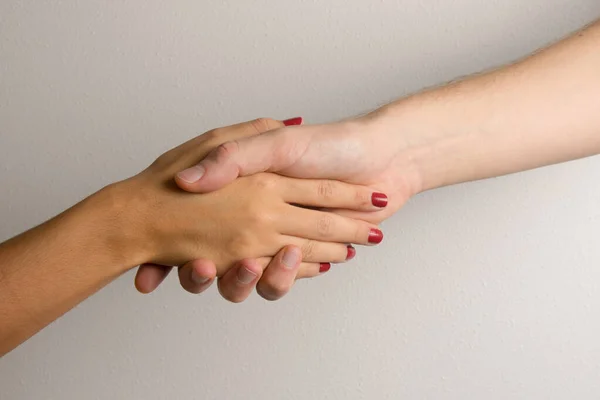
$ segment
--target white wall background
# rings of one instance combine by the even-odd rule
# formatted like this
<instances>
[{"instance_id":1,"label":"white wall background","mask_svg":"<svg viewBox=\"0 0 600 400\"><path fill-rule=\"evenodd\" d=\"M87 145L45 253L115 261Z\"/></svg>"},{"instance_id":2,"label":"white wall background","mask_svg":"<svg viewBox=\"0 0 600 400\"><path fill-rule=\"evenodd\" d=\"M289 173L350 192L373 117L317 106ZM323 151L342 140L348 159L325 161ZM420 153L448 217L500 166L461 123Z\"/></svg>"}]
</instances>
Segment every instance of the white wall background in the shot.
<instances>
[{"instance_id":1,"label":"white wall background","mask_svg":"<svg viewBox=\"0 0 600 400\"><path fill-rule=\"evenodd\" d=\"M128 274L0 360L0 396L1 400L68 399L595 399L600 397L600 159L594 158L513 176L437 190L417 197L385 225L386 241L378 248L360 249L357 261L335 268L320 279L301 282L285 300L270 304L255 296L241 306L224 302L214 290L197 298L180 290L174 276L153 296L138 295ZM361 0L81 1L0 1L0 241L50 217L109 182L134 174L165 150L209 128L259 116L288 117L302 115L310 122L323 122L363 112L411 91L512 60L564 35L600 16L600 2L593 0Z\"/></svg>"}]
</instances>

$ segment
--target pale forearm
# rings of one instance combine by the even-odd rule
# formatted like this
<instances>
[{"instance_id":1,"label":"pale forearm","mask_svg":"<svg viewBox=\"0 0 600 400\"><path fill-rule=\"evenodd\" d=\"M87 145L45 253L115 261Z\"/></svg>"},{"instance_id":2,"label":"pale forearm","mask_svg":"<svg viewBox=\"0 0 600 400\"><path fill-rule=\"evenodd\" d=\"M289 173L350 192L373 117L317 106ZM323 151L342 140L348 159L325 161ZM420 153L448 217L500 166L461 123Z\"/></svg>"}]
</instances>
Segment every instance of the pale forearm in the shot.
<instances>
[{"instance_id":1,"label":"pale forearm","mask_svg":"<svg viewBox=\"0 0 600 400\"><path fill-rule=\"evenodd\" d=\"M403 152L422 173L421 190L472 180L501 175L592 155L600 153L600 22L587 29L519 63L439 88L420 93L385 107L375 113L378 122L394 137L400 137L403 142Z\"/></svg>"},{"instance_id":2,"label":"pale forearm","mask_svg":"<svg viewBox=\"0 0 600 400\"><path fill-rule=\"evenodd\" d=\"M78 204L55 218L0 245L0 332L0 355L9 351L118 276L127 269L136 265L138 252L133 238L127 233L129 228L121 217L124 204L120 203L123 197L115 196L115 189L107 188Z\"/></svg>"}]
</instances>

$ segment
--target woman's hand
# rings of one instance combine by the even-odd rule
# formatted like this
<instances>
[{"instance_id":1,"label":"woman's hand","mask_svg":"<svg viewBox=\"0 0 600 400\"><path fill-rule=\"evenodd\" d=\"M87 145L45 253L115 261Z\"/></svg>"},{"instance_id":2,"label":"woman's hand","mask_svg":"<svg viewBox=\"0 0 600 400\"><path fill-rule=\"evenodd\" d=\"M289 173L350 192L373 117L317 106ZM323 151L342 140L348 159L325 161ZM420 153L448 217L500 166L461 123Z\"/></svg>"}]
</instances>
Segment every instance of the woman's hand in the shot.
<instances>
[{"instance_id":1,"label":"woman's hand","mask_svg":"<svg viewBox=\"0 0 600 400\"><path fill-rule=\"evenodd\" d=\"M265 173L239 179L232 184L218 191L201 195L191 195L180 190L171 183L172 169L160 160L155 165L125 183L126 191L136 194L131 205L135 207L134 214L144 238L148 262L170 265L180 265L191 259L206 258L214 261L217 267L217 276L221 275L237 261L244 258L272 257L283 247L290 244L302 248L304 262L311 263L317 273L320 262L341 262L347 259L347 248L345 243L375 244L381 241L381 232L372 224L326 212L302 207L364 210L369 212L374 207L371 203L372 189L328 180L303 180ZM332 191L336 192L336 196L322 196ZM262 259L265 266L268 260Z\"/></svg>"},{"instance_id":2,"label":"woman's hand","mask_svg":"<svg viewBox=\"0 0 600 400\"><path fill-rule=\"evenodd\" d=\"M421 176L406 149L411 147L408 135L400 135L384 115L387 111L383 109L361 118L322 125L292 126L273 130L257 136L236 139L223 144L214 150L197 165L178 174L175 179L179 187L189 192L204 193L223 187L239 176L247 176L258 172L269 171L290 177L331 179L371 187L374 192L385 192L389 197L389 205L376 212L360 212L340 210L340 214L379 223L393 214L412 196L422 190Z\"/></svg>"}]
</instances>

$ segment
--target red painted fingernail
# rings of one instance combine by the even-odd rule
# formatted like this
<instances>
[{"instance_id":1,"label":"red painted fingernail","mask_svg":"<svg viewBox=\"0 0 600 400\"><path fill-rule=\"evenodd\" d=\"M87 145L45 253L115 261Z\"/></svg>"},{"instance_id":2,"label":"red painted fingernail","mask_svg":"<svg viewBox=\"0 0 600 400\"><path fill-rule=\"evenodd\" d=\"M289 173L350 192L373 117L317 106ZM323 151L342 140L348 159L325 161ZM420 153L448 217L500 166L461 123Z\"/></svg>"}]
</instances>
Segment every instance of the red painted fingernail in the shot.
<instances>
[{"instance_id":1,"label":"red painted fingernail","mask_svg":"<svg viewBox=\"0 0 600 400\"><path fill-rule=\"evenodd\" d=\"M303 118L301 117L297 117L293 118L282 121L285 126L301 125L303 121Z\"/></svg>"},{"instance_id":2,"label":"red painted fingernail","mask_svg":"<svg viewBox=\"0 0 600 400\"><path fill-rule=\"evenodd\" d=\"M350 260L354 258L356 254L356 251L354 247L350 245L348 246L347 247L347 256L346 260Z\"/></svg>"},{"instance_id":3,"label":"red painted fingernail","mask_svg":"<svg viewBox=\"0 0 600 400\"><path fill-rule=\"evenodd\" d=\"M322 273L324 273L330 270L331 266L331 264L329 263L321 263L320 266L319 272Z\"/></svg>"},{"instance_id":4,"label":"red painted fingernail","mask_svg":"<svg viewBox=\"0 0 600 400\"><path fill-rule=\"evenodd\" d=\"M374 206L382 208L386 207L388 203L388 198L385 194L376 192L374 194L373 192L371 199Z\"/></svg>"},{"instance_id":5,"label":"red painted fingernail","mask_svg":"<svg viewBox=\"0 0 600 400\"><path fill-rule=\"evenodd\" d=\"M383 234L381 230L377 229L371 229L369 234L368 241L371 244L378 244L382 242L383 238Z\"/></svg>"}]
</instances>

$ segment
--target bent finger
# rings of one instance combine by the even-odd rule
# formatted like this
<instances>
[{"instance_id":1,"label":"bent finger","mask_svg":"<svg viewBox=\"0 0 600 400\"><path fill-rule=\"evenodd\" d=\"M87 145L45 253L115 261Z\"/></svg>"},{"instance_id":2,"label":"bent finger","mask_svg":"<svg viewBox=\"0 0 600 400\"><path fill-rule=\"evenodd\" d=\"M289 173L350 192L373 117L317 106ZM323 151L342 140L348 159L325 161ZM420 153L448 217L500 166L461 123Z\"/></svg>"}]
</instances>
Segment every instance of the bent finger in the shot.
<instances>
[{"instance_id":1,"label":"bent finger","mask_svg":"<svg viewBox=\"0 0 600 400\"><path fill-rule=\"evenodd\" d=\"M215 278L217 273L215 264L212 261L203 259L199 259L191 261L178 268L179 281L182 287L187 291L193 294L197 294L201 293L211 286Z\"/></svg>"},{"instance_id":2,"label":"bent finger","mask_svg":"<svg viewBox=\"0 0 600 400\"><path fill-rule=\"evenodd\" d=\"M152 292L161 284L171 271L173 267L157 264L147 263L139 266L134 279L134 284L139 293L148 294Z\"/></svg>"},{"instance_id":3,"label":"bent finger","mask_svg":"<svg viewBox=\"0 0 600 400\"><path fill-rule=\"evenodd\" d=\"M261 277L263 272L262 266L254 259L246 259L239 262L232 268L227 271L223 276L218 279L218 289L222 297L234 303L239 303L244 301L252 292L256 284Z\"/></svg>"}]
</instances>

